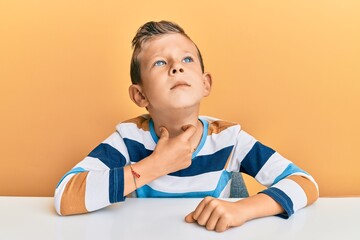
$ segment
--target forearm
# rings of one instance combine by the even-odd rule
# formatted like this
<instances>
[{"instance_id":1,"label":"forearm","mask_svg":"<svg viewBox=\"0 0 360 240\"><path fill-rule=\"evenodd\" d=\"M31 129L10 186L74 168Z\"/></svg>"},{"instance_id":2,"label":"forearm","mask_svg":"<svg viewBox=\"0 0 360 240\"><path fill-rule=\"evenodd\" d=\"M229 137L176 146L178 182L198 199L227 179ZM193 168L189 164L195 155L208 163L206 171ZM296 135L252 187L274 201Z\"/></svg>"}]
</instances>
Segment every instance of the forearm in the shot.
<instances>
[{"instance_id":1,"label":"forearm","mask_svg":"<svg viewBox=\"0 0 360 240\"><path fill-rule=\"evenodd\" d=\"M192 149L188 138L196 131L195 127L191 126L186 129L183 134L170 139L167 130L164 129L154 151L148 156L142 159L132 159L136 161L130 167L131 161L127 156L126 147L119 135L115 134L106 141L97 147L81 162L61 179L55 191L55 204L56 210L59 214L64 215L84 213L96 210L107 206L116 202L124 201L125 196L146 184L151 182L160 177L187 167L191 164ZM136 173L132 174L131 167Z\"/></svg>"},{"instance_id":2,"label":"forearm","mask_svg":"<svg viewBox=\"0 0 360 240\"><path fill-rule=\"evenodd\" d=\"M241 210L241 214L243 214L247 221L258 218L280 214L284 212L284 210L280 204L270 197L268 195L260 193L261 194L254 195L250 197L237 201L236 203Z\"/></svg>"},{"instance_id":3,"label":"forearm","mask_svg":"<svg viewBox=\"0 0 360 240\"><path fill-rule=\"evenodd\" d=\"M162 173L158 169L154 163L152 154L150 156L137 163L132 165L134 170L140 174L140 177L134 179L130 167L126 166L112 169L96 170L86 170L82 168L77 172L70 171L60 182L56 189L54 198L55 200L55 208L60 215L67 215L85 213L105 207L113 203L123 201L127 195L135 190L135 181L138 188L148 183L161 176Z\"/></svg>"},{"instance_id":4,"label":"forearm","mask_svg":"<svg viewBox=\"0 0 360 240\"><path fill-rule=\"evenodd\" d=\"M153 155L151 155L136 163L131 165L132 169L131 169L129 165L124 167L124 196L125 196L148 183L166 174L161 171L161 167L157 167L155 159L156 157ZM132 170L136 173L135 176L132 172L131 170ZM136 175L137 173L139 176L137 177Z\"/></svg>"}]
</instances>

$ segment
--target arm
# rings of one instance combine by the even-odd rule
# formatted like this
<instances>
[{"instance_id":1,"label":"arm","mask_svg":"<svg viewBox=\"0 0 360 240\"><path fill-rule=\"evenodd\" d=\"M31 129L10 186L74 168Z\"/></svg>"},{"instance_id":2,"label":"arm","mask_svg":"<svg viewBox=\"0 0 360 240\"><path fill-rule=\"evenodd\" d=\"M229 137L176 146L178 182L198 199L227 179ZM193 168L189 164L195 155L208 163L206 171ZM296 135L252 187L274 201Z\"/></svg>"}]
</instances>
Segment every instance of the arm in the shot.
<instances>
[{"instance_id":1,"label":"arm","mask_svg":"<svg viewBox=\"0 0 360 240\"><path fill-rule=\"evenodd\" d=\"M84 213L92 211L109 205L124 200L123 187L121 183L124 175L124 166L130 163L125 143L117 131L89 153L89 155L80 162L72 169L62 177L56 188L54 198L56 211L61 215L66 215Z\"/></svg>"},{"instance_id":2,"label":"arm","mask_svg":"<svg viewBox=\"0 0 360 240\"><path fill-rule=\"evenodd\" d=\"M249 220L260 217L280 214L285 217L288 217L301 208L311 204L318 198L318 191L316 183L310 175L302 170L273 150L261 144L245 132L240 131L234 151L235 160L231 162L229 171L235 171L236 163L240 163L240 170L248 174L253 177L262 184L269 188L254 196L239 201L235 203L209 198L205 198L194 211L184 218L188 222L192 222L196 221L201 225L206 226L209 230L223 231L232 226L239 226Z\"/></svg>"},{"instance_id":3,"label":"arm","mask_svg":"<svg viewBox=\"0 0 360 240\"><path fill-rule=\"evenodd\" d=\"M96 148L82 161L78 164L61 179L55 191L55 208L59 215L67 215L84 213L96 210L107 206L113 203L124 201L126 196L135 190L135 182L131 170L129 166L130 162L124 142L117 132L115 133ZM159 177L178 170L188 167L191 163L191 148L189 140L196 130L194 126L189 126L181 135L170 139L167 130L163 127L161 136L157 145L153 153L132 166L135 171L141 174L140 178L135 179L137 187L141 187Z\"/></svg>"}]
</instances>

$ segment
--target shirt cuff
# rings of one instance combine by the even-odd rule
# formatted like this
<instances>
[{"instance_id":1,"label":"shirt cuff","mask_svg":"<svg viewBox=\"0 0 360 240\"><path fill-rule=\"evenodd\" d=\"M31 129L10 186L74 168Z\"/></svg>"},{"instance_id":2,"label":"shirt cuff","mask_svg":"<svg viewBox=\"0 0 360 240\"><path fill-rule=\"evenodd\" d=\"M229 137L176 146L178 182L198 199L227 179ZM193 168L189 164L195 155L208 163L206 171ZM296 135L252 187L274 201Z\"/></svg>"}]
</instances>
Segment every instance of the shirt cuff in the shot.
<instances>
[{"instance_id":1,"label":"shirt cuff","mask_svg":"<svg viewBox=\"0 0 360 240\"><path fill-rule=\"evenodd\" d=\"M294 213L293 207L293 203L291 199L281 190L277 188L274 187L270 188L269 188L261 192L259 192L267 195L274 199L274 200L282 206L285 211L285 212L278 215L277 216L287 219L288 218Z\"/></svg>"}]
</instances>

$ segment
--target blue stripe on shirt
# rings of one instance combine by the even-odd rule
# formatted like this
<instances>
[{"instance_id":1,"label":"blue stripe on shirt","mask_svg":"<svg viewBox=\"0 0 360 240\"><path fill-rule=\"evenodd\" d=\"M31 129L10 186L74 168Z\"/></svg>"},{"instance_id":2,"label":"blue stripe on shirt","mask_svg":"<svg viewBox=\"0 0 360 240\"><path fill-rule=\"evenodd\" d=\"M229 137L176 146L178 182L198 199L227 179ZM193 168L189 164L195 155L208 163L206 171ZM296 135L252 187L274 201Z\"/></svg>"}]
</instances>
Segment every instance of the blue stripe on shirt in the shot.
<instances>
[{"instance_id":1,"label":"blue stripe on shirt","mask_svg":"<svg viewBox=\"0 0 360 240\"><path fill-rule=\"evenodd\" d=\"M209 155L197 156L192 159L192 164L188 168L177 171L169 174L169 175L174 176L181 176L179 177L188 176L193 176L213 171L218 171L223 169L231 153L233 146L229 146L218 151L213 154ZM130 160L133 162L138 162L151 154L153 151L146 149L144 145L136 141L129 139L124 139L125 144L129 151Z\"/></svg>"},{"instance_id":2,"label":"blue stripe on shirt","mask_svg":"<svg viewBox=\"0 0 360 240\"><path fill-rule=\"evenodd\" d=\"M272 198L282 206L286 213L287 214L281 214L278 216L285 218L287 218L291 216L294 212L293 207L293 203L291 199L281 190L277 188L273 187L271 188L269 188L261 192L271 197Z\"/></svg>"},{"instance_id":3,"label":"blue stripe on shirt","mask_svg":"<svg viewBox=\"0 0 360 240\"><path fill-rule=\"evenodd\" d=\"M206 191L187 192L181 193L172 193L159 191L155 190L149 186L148 185L144 185L144 186L136 190L138 199L139 198L203 198L207 196L219 197L221 192L222 192L231 178L231 173L226 171L223 171L216 187L214 190Z\"/></svg>"},{"instance_id":4,"label":"blue stripe on shirt","mask_svg":"<svg viewBox=\"0 0 360 240\"><path fill-rule=\"evenodd\" d=\"M123 139L127 149L128 149L130 160L132 162L138 162L151 154L154 151L146 149L144 145L143 144L131 139L125 138Z\"/></svg>"},{"instance_id":5,"label":"blue stripe on shirt","mask_svg":"<svg viewBox=\"0 0 360 240\"><path fill-rule=\"evenodd\" d=\"M218 171L224 169L226 163L230 155L233 148L233 146L229 146L229 147L224 148L210 155L208 155L198 156L193 159L191 164L188 168L177 171L178 172L171 173L168 175L182 177L193 176L209 172Z\"/></svg>"},{"instance_id":6,"label":"blue stripe on shirt","mask_svg":"<svg viewBox=\"0 0 360 240\"><path fill-rule=\"evenodd\" d=\"M99 159L101 161L108 167L111 169L118 167L122 167L126 164L126 160L124 156L116 149L110 145L105 143L102 143L96 147L92 152L90 152L88 156Z\"/></svg>"},{"instance_id":7,"label":"blue stripe on shirt","mask_svg":"<svg viewBox=\"0 0 360 240\"><path fill-rule=\"evenodd\" d=\"M307 175L309 175L309 174L298 167L295 164L291 163L290 163L282 173L277 177L275 179L273 183L274 184L275 184L281 180L292 174L297 173L299 172L304 173Z\"/></svg>"},{"instance_id":8,"label":"blue stripe on shirt","mask_svg":"<svg viewBox=\"0 0 360 240\"><path fill-rule=\"evenodd\" d=\"M124 194L124 172L122 167L120 168L115 168L110 170L109 177L109 199L110 203L113 203L126 200L125 199Z\"/></svg>"},{"instance_id":9,"label":"blue stripe on shirt","mask_svg":"<svg viewBox=\"0 0 360 240\"><path fill-rule=\"evenodd\" d=\"M124 180L123 169L122 167L126 164L126 160L124 156L116 149L110 145L105 143L102 143L96 147L88 156L99 159L102 162L108 167L110 168L109 177L109 202L113 203L121 201L124 201L123 190L124 192Z\"/></svg>"},{"instance_id":10,"label":"blue stripe on shirt","mask_svg":"<svg viewBox=\"0 0 360 240\"><path fill-rule=\"evenodd\" d=\"M75 174L87 171L84 168L80 167L76 167L72 169L63 176L58 183L56 187L57 188L61 183L64 179L65 177L71 174Z\"/></svg>"},{"instance_id":11,"label":"blue stripe on shirt","mask_svg":"<svg viewBox=\"0 0 360 240\"><path fill-rule=\"evenodd\" d=\"M255 177L260 170L267 161L275 152L274 150L264 145L259 142L256 142L252 148L245 157L242 162L241 165L240 171L245 173L253 177Z\"/></svg>"},{"instance_id":12,"label":"blue stripe on shirt","mask_svg":"<svg viewBox=\"0 0 360 240\"><path fill-rule=\"evenodd\" d=\"M209 125L208 122L204 119L199 118L203 125L203 131L202 136L200 142L192 156L193 158L198 154L205 144L207 137Z\"/></svg>"}]
</instances>

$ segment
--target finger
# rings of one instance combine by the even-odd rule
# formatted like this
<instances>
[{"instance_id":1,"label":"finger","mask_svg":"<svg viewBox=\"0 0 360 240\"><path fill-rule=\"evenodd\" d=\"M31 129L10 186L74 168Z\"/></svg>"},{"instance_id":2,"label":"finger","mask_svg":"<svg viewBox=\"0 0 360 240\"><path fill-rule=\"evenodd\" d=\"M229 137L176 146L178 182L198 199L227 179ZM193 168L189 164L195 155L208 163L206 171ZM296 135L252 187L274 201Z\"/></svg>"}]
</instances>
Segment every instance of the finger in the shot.
<instances>
[{"instance_id":1,"label":"finger","mask_svg":"<svg viewBox=\"0 0 360 240\"><path fill-rule=\"evenodd\" d=\"M161 134L160 135L160 139L166 138L165 139L169 138L169 134L168 130L164 127L160 127L159 129Z\"/></svg>"},{"instance_id":2,"label":"finger","mask_svg":"<svg viewBox=\"0 0 360 240\"><path fill-rule=\"evenodd\" d=\"M215 209L217 205L217 203L215 199L209 197L205 197L203 201L203 205L200 205L199 203L199 208L195 210L194 217L195 220L201 225L205 226L210 217L211 214ZM200 211L197 211L198 210Z\"/></svg>"},{"instance_id":3,"label":"finger","mask_svg":"<svg viewBox=\"0 0 360 240\"><path fill-rule=\"evenodd\" d=\"M217 205L218 205L216 201L212 200L214 201L211 201L207 204L205 206L200 214L197 218L198 225L199 224L205 226L207 226L208 222L210 219L212 215L216 209ZM216 218L216 215L214 215L214 218ZM213 220L216 222L217 222L217 220Z\"/></svg>"},{"instance_id":4,"label":"finger","mask_svg":"<svg viewBox=\"0 0 360 240\"><path fill-rule=\"evenodd\" d=\"M196 130L197 130L195 126L191 125L185 125L187 126L183 126L182 129L185 132L180 135L184 140L188 140L195 134Z\"/></svg>"},{"instance_id":5,"label":"finger","mask_svg":"<svg viewBox=\"0 0 360 240\"><path fill-rule=\"evenodd\" d=\"M207 197L205 198L200 202L196 208L193 213L193 219L196 221L197 220L199 215L200 215L208 201L210 200L210 197Z\"/></svg>"},{"instance_id":6,"label":"finger","mask_svg":"<svg viewBox=\"0 0 360 240\"><path fill-rule=\"evenodd\" d=\"M195 221L194 217L193 219L193 213L195 212L193 212L189 213L185 218L185 221L188 223L194 223Z\"/></svg>"},{"instance_id":7,"label":"finger","mask_svg":"<svg viewBox=\"0 0 360 240\"><path fill-rule=\"evenodd\" d=\"M222 232L230 228L231 226L229 220L225 217L220 217L220 218L217 223L215 229L216 232Z\"/></svg>"},{"instance_id":8,"label":"finger","mask_svg":"<svg viewBox=\"0 0 360 240\"><path fill-rule=\"evenodd\" d=\"M206 224L206 229L209 230L215 230L217 224L221 216L219 211L217 211L214 209L211 214Z\"/></svg>"}]
</instances>

